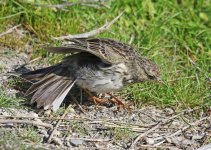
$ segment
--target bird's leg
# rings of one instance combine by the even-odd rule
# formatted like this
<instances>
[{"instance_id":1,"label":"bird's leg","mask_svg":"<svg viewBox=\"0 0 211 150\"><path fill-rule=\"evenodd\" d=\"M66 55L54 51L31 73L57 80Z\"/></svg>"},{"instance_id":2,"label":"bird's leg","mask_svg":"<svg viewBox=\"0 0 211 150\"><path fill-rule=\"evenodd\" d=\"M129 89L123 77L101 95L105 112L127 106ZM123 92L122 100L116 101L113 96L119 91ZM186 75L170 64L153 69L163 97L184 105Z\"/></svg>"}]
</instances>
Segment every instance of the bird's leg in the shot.
<instances>
[{"instance_id":1,"label":"bird's leg","mask_svg":"<svg viewBox=\"0 0 211 150\"><path fill-rule=\"evenodd\" d=\"M119 99L111 94L112 93L106 93L112 98L107 100L99 98L95 96L89 91L86 89L83 90L91 97L95 104L101 104L109 101L117 105L118 109L121 108L128 109L130 108Z\"/></svg>"},{"instance_id":2,"label":"bird's leg","mask_svg":"<svg viewBox=\"0 0 211 150\"><path fill-rule=\"evenodd\" d=\"M106 93L110 96L111 96L112 99L110 99L111 102L116 104L116 105L120 107L127 108L127 107L121 100L114 96L112 96L114 95L110 93Z\"/></svg>"},{"instance_id":3,"label":"bird's leg","mask_svg":"<svg viewBox=\"0 0 211 150\"><path fill-rule=\"evenodd\" d=\"M82 104L83 100L83 92L81 88L80 89L80 104Z\"/></svg>"},{"instance_id":4,"label":"bird's leg","mask_svg":"<svg viewBox=\"0 0 211 150\"><path fill-rule=\"evenodd\" d=\"M83 90L91 97L95 104L99 104L107 102L107 100L102 99L95 96L89 91L85 89Z\"/></svg>"}]
</instances>

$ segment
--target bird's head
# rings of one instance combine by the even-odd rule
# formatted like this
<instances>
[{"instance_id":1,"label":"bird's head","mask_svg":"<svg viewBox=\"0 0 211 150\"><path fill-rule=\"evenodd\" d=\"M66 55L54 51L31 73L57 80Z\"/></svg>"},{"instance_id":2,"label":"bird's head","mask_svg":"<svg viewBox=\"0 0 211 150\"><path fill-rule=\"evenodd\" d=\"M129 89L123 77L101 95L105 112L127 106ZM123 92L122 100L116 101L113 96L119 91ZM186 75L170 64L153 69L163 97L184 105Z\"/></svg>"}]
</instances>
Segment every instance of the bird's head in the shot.
<instances>
[{"instance_id":1,"label":"bird's head","mask_svg":"<svg viewBox=\"0 0 211 150\"><path fill-rule=\"evenodd\" d=\"M140 69L138 71L139 76L138 77L139 79L138 80L142 81L147 80L151 80L159 82L163 83L161 82L163 82L161 78L160 71L157 65L152 61L148 59L142 58L141 60L140 58L138 65L139 63L139 67Z\"/></svg>"}]
</instances>

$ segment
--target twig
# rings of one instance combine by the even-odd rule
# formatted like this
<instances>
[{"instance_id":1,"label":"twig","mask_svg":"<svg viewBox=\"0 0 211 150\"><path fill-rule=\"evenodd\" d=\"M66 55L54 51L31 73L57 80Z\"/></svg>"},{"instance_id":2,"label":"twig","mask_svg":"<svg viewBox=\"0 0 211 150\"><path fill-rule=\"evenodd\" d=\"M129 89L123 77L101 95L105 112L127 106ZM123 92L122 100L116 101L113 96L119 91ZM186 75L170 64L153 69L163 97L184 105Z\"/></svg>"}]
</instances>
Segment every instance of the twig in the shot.
<instances>
[{"instance_id":1,"label":"twig","mask_svg":"<svg viewBox=\"0 0 211 150\"><path fill-rule=\"evenodd\" d=\"M64 118L67 114L69 110L71 107L71 105L69 105L62 116L61 115L61 120L58 121L56 125L51 132L47 141L47 143L50 143L57 129Z\"/></svg>"},{"instance_id":2,"label":"twig","mask_svg":"<svg viewBox=\"0 0 211 150\"><path fill-rule=\"evenodd\" d=\"M133 149L135 144L142 138L146 136L148 134L160 127L161 125L165 125L166 124L170 121L181 115L185 113L186 113L190 112L189 113L196 110L200 109L202 107L198 107L194 109L188 109L187 111L187 109L175 115L161 121L156 125L150 129L143 133L139 135L131 145L131 149Z\"/></svg>"},{"instance_id":3,"label":"twig","mask_svg":"<svg viewBox=\"0 0 211 150\"><path fill-rule=\"evenodd\" d=\"M102 150L108 150L108 148L101 147L97 148L92 146L92 147L85 146L83 147L78 147L74 148L76 147L71 147L71 150L97 150L95 149Z\"/></svg>"},{"instance_id":4,"label":"twig","mask_svg":"<svg viewBox=\"0 0 211 150\"><path fill-rule=\"evenodd\" d=\"M90 142L108 142L112 140L110 139L100 139L86 138L69 138L67 139L74 140L82 140Z\"/></svg>"},{"instance_id":5,"label":"twig","mask_svg":"<svg viewBox=\"0 0 211 150\"><path fill-rule=\"evenodd\" d=\"M14 31L12 30L14 30L21 26L21 24L17 25L11 28L4 32L0 34L0 37L10 33Z\"/></svg>"},{"instance_id":6,"label":"twig","mask_svg":"<svg viewBox=\"0 0 211 150\"><path fill-rule=\"evenodd\" d=\"M135 144L142 138L145 137L145 136L158 128L162 125L162 122L159 122L159 123L150 129L143 133L138 136L131 145L131 149L133 149Z\"/></svg>"},{"instance_id":7,"label":"twig","mask_svg":"<svg viewBox=\"0 0 211 150\"><path fill-rule=\"evenodd\" d=\"M16 116L4 115L0 115L0 118L26 118L35 119L39 119L54 120L63 120L67 121L70 120L68 121L76 120L80 120L78 121L82 120L83 121L88 120L90 119L84 118L64 118L50 117L52 118L46 117L40 117L26 116Z\"/></svg>"},{"instance_id":8,"label":"twig","mask_svg":"<svg viewBox=\"0 0 211 150\"><path fill-rule=\"evenodd\" d=\"M41 7L54 8L61 9L65 9L65 8L73 6L79 4L76 2L66 2L61 4L56 4L50 5L52 4L46 4L32 3L27 3L29 4Z\"/></svg>"},{"instance_id":9,"label":"twig","mask_svg":"<svg viewBox=\"0 0 211 150\"><path fill-rule=\"evenodd\" d=\"M106 22L104 25L99 28L85 33L73 35L72 35L57 37L52 38L55 40L65 40L77 38L86 38L94 36L103 32L109 29L112 24L113 24L123 15L124 11L122 12L115 18L110 22Z\"/></svg>"},{"instance_id":10,"label":"twig","mask_svg":"<svg viewBox=\"0 0 211 150\"><path fill-rule=\"evenodd\" d=\"M143 125L137 124L131 124L123 122L120 122L112 120L97 120L95 119L94 121L88 118L53 118L39 117L23 116L14 116L4 115L0 115L0 118L27 118L34 119L34 118L38 119L55 120L59 120L64 121L62 120L69 121L76 121L76 120L78 121L87 122L87 124L102 124L106 127L113 128L117 128L128 129L135 132L143 132L144 128L149 128L157 124L158 123L154 124L147 124Z\"/></svg>"},{"instance_id":11,"label":"twig","mask_svg":"<svg viewBox=\"0 0 211 150\"><path fill-rule=\"evenodd\" d=\"M140 115L141 114L146 115L148 117L152 119L152 121L157 122L157 120L153 117L152 116L152 115L146 113L141 111L138 111Z\"/></svg>"},{"instance_id":12,"label":"twig","mask_svg":"<svg viewBox=\"0 0 211 150\"><path fill-rule=\"evenodd\" d=\"M107 7L109 6L107 6L101 2L92 2L82 1L79 1L75 2L65 2L61 4L44 4L34 3L26 2L29 4L40 7L53 8L59 9L66 10L66 8L71 7L77 5L92 7L99 9L101 6L109 8Z\"/></svg>"},{"instance_id":13,"label":"twig","mask_svg":"<svg viewBox=\"0 0 211 150\"><path fill-rule=\"evenodd\" d=\"M192 126L196 126L197 125L202 121L210 118L211 119L210 117L205 117L192 123L186 126L181 129L180 129L172 134L168 136L166 136L165 135L164 140L160 141L159 143L155 144L155 146L159 146L159 144L161 144L165 142L167 138L170 138L175 136L179 134L185 130L191 127Z\"/></svg>"},{"instance_id":14,"label":"twig","mask_svg":"<svg viewBox=\"0 0 211 150\"><path fill-rule=\"evenodd\" d=\"M29 64L34 63L34 62L39 60L43 58L41 57L42 56L38 57L29 61L30 62L26 63L26 65Z\"/></svg>"},{"instance_id":15,"label":"twig","mask_svg":"<svg viewBox=\"0 0 211 150\"><path fill-rule=\"evenodd\" d=\"M79 3L79 5L84 6L92 7L98 9L102 8L100 7L102 6L108 8L109 8L109 6L102 4L93 4L89 3L91 4L85 3Z\"/></svg>"},{"instance_id":16,"label":"twig","mask_svg":"<svg viewBox=\"0 0 211 150\"><path fill-rule=\"evenodd\" d=\"M111 121L109 122L110 121L105 122L101 122L101 124L105 124L105 126L113 125L109 127L127 128L138 132L139 131L141 130L139 129L146 128L150 128L156 125L158 123L146 124L131 124L123 122Z\"/></svg>"},{"instance_id":17,"label":"twig","mask_svg":"<svg viewBox=\"0 0 211 150\"><path fill-rule=\"evenodd\" d=\"M161 146L147 145L139 145L141 146L136 148L139 149L143 149L150 148L163 149L176 150L180 150L180 149L173 146Z\"/></svg>"},{"instance_id":18,"label":"twig","mask_svg":"<svg viewBox=\"0 0 211 150\"><path fill-rule=\"evenodd\" d=\"M0 124L8 124L12 123L21 124L30 124L36 126L43 126L44 127L53 129L53 126L50 124L41 122L26 120L20 120L9 119L5 120L0 120Z\"/></svg>"},{"instance_id":19,"label":"twig","mask_svg":"<svg viewBox=\"0 0 211 150\"><path fill-rule=\"evenodd\" d=\"M170 117L167 119L166 120L166 121L170 120L168 121L175 119L177 117L186 113L189 113L200 109L203 107L198 107L191 109L187 109L182 111L175 115Z\"/></svg>"},{"instance_id":20,"label":"twig","mask_svg":"<svg viewBox=\"0 0 211 150\"><path fill-rule=\"evenodd\" d=\"M172 137L179 134L183 131L191 127L191 126L195 126L199 124L200 122L209 118L211 117L205 117L201 119L196 121L195 122L190 124L186 126L181 129L180 129L174 133L167 137Z\"/></svg>"}]
</instances>

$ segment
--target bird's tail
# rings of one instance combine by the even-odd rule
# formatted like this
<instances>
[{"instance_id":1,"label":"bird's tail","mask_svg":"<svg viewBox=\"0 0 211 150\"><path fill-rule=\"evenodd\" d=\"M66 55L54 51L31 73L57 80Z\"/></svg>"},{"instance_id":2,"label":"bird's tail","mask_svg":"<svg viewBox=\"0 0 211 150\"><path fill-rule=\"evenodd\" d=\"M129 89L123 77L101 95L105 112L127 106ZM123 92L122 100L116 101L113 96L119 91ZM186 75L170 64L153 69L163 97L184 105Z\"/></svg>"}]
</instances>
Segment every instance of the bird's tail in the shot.
<instances>
[{"instance_id":1,"label":"bird's tail","mask_svg":"<svg viewBox=\"0 0 211 150\"><path fill-rule=\"evenodd\" d=\"M52 108L54 111L58 109L64 99L72 87L74 85L75 81L69 74L69 72L67 68L62 68L64 67L60 65L62 64L56 64L58 65L48 67L46 68L40 69L26 73L21 75L22 78L33 81L34 80L40 80L36 82L26 91L26 95L28 95L34 93L31 100L31 104L36 102L38 108L42 107L46 109Z\"/></svg>"},{"instance_id":2,"label":"bird's tail","mask_svg":"<svg viewBox=\"0 0 211 150\"><path fill-rule=\"evenodd\" d=\"M59 71L57 71L61 66L61 64L57 64L57 65L52 66L36 70L25 73L22 74L21 77L27 80L32 81L40 80L41 79L45 76L54 72L55 72L55 73Z\"/></svg>"}]
</instances>

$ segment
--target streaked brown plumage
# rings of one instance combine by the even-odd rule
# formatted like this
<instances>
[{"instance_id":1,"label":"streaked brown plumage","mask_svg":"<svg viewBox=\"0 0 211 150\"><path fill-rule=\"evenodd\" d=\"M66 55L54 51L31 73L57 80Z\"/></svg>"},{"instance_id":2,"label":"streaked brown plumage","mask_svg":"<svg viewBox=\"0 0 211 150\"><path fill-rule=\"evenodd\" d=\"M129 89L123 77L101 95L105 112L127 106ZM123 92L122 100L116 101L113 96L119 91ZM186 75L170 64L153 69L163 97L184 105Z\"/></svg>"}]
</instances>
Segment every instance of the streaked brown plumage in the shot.
<instances>
[{"instance_id":1,"label":"streaked brown plumage","mask_svg":"<svg viewBox=\"0 0 211 150\"><path fill-rule=\"evenodd\" d=\"M31 80L39 80L35 83L27 90L26 94L30 94L34 93L31 103L37 102L37 107L44 107L44 109L53 108L53 110L58 109L65 97L72 87L75 84L84 89L86 89L92 92L101 93L106 93L120 90L125 86L129 84L140 82L147 80L161 80L159 69L155 63L148 59L139 57L133 48L129 45L118 42L114 40L108 39L90 38L92 39L77 39L69 40L70 44L67 44L60 47L51 47L47 48L47 51L55 53L77 53L71 55L67 57L61 62L52 66L45 68L33 71L22 75L22 77Z\"/></svg>"}]
</instances>

